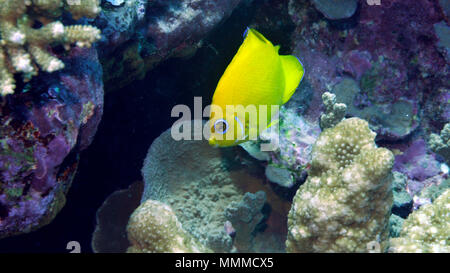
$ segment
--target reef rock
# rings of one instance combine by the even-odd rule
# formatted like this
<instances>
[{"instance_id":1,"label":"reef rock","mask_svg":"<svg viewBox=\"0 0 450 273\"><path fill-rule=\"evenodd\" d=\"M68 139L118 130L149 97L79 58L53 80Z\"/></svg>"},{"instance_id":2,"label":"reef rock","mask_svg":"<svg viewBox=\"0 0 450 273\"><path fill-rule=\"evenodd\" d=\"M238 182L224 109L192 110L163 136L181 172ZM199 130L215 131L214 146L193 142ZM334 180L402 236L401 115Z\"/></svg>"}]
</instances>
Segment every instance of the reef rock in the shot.
<instances>
[{"instance_id":1,"label":"reef rock","mask_svg":"<svg viewBox=\"0 0 450 273\"><path fill-rule=\"evenodd\" d=\"M436 3L425 0L407 0L401 1L383 0L381 5L370 5L365 1L360 2L358 15L346 20L326 20L317 12L316 7L308 1L289 0L289 13L296 26L292 38L293 54L301 59L305 68L305 79L315 90L307 115L317 119L321 113L321 94L326 91L335 93L340 103L336 88L344 89L348 115L366 119L377 134L377 139L394 140L404 139L417 129L422 121L425 129L433 129L447 122L445 113L449 112L450 104L443 98L448 97L450 71L445 55L441 53L442 46L445 42L440 34L446 31L442 24L436 25L446 19L444 12ZM347 77L353 80L353 84L342 83Z\"/></svg>"},{"instance_id":2,"label":"reef rock","mask_svg":"<svg viewBox=\"0 0 450 273\"><path fill-rule=\"evenodd\" d=\"M216 1L200 0L184 0L180 1L154 0L150 1L136 0L126 0L124 4L118 6L106 5L103 12L96 21L96 25L105 33L105 37L100 44L103 52L102 59L105 69L105 85L107 90L115 90L124 86L137 79L142 79L148 70L169 57L185 57L193 54L200 45L201 40L216 26L231 14L242 0L220 0Z\"/></svg>"},{"instance_id":3,"label":"reef rock","mask_svg":"<svg viewBox=\"0 0 450 273\"><path fill-rule=\"evenodd\" d=\"M267 224L267 228L259 238L263 241L267 241L273 235L278 238L272 245L261 251L271 252L278 252L283 251L283 236L285 236L285 225L278 226L280 222L285 221L290 204L274 194L261 176L256 175L256 173L263 173L257 162L245 154L239 147L227 148L215 148L209 145L207 140L203 139L198 134L199 140L185 140L175 141L171 135L171 131L167 130L153 142L149 150L142 169L142 173L145 184L141 203L151 200L159 201L171 207L185 230L202 244L216 252L228 252L233 251L233 239L227 231L232 227L226 228L230 215L226 213L226 208L235 204L240 204L241 200L246 200L244 196L252 197L254 192L262 191L266 197L266 201L272 208ZM233 228L241 241L249 242L245 246L241 244L239 248L250 252L255 251L253 244L261 244L253 239L255 235L251 232L259 222L255 223L251 221L247 223L248 229L242 227L244 222L240 221L237 227L233 221ZM257 170L254 175L250 170ZM250 236L243 241L243 237ZM261 211L261 205L257 207ZM245 161L246 165L241 164Z\"/></svg>"},{"instance_id":4,"label":"reef rock","mask_svg":"<svg viewBox=\"0 0 450 273\"><path fill-rule=\"evenodd\" d=\"M358 4L358 0L312 0L314 5L323 15L329 19L333 19L335 20L339 19L343 19L351 17L355 12L357 8Z\"/></svg>"},{"instance_id":5,"label":"reef rock","mask_svg":"<svg viewBox=\"0 0 450 273\"><path fill-rule=\"evenodd\" d=\"M0 117L1 121L0 138L0 238L34 230L50 222L64 205L65 197L77 168L79 152L87 147L92 141L103 112L103 97L102 68L99 63L95 49L87 49L73 48L67 56L59 57L65 64L64 70L35 78L21 88L22 92L7 96L0 107Z\"/></svg>"}]
</instances>

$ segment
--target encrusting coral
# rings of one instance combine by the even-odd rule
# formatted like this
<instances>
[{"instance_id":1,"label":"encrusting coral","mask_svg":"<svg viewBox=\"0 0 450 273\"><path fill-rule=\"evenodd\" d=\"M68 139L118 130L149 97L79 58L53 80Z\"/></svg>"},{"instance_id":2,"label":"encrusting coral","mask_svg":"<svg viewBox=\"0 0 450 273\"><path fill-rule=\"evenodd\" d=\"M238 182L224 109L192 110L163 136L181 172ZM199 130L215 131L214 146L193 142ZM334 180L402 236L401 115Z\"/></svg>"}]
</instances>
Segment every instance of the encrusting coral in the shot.
<instances>
[{"instance_id":1,"label":"encrusting coral","mask_svg":"<svg viewBox=\"0 0 450 273\"><path fill-rule=\"evenodd\" d=\"M390 252L408 253L413 252L418 253L431 252L450 253L450 188L443 193L431 204L424 205L418 210L414 212L404 221L402 229L400 233L400 237L391 239L391 243Z\"/></svg>"},{"instance_id":2,"label":"encrusting coral","mask_svg":"<svg viewBox=\"0 0 450 273\"><path fill-rule=\"evenodd\" d=\"M131 244L127 251L129 253L194 253L211 252L210 250L195 241L182 227L175 214L171 208L167 205L158 201L148 200L136 209L131 216L127 227L128 237Z\"/></svg>"},{"instance_id":3,"label":"encrusting coral","mask_svg":"<svg viewBox=\"0 0 450 273\"><path fill-rule=\"evenodd\" d=\"M311 168L306 183L300 187L295 196L288 218L288 237L286 243L286 252L368 252L373 250L386 251L388 246L389 226L389 220L393 199L391 187L392 176L391 171L393 165L394 157L390 151L384 148L377 148L374 139L376 134L369 129L367 122L358 118L350 118L344 120L334 127L323 131L316 142L313 148Z\"/></svg>"},{"instance_id":4,"label":"encrusting coral","mask_svg":"<svg viewBox=\"0 0 450 273\"><path fill-rule=\"evenodd\" d=\"M13 74L22 73L24 81L28 81L33 76L37 75L38 71L37 65L44 71L50 73L64 68L64 63L50 53L49 46L54 45L63 45L68 49L71 44L81 47L89 47L100 38L100 30L90 25L74 25L66 26L56 19L61 16L63 11L69 12L75 20L83 16L93 18L101 11L99 0L73 0L69 1L59 0L0 0L0 95L4 96L14 93L16 85Z\"/></svg>"}]
</instances>

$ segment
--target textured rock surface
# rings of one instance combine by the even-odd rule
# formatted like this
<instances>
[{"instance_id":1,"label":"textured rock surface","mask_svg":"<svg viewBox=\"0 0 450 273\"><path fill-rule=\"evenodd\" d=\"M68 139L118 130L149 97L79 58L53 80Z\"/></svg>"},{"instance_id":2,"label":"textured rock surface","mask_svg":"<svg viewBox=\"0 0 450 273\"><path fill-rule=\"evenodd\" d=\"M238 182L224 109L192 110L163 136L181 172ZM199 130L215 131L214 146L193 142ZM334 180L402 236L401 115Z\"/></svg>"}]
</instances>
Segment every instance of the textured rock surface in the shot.
<instances>
[{"instance_id":1,"label":"textured rock surface","mask_svg":"<svg viewBox=\"0 0 450 273\"><path fill-rule=\"evenodd\" d=\"M450 190L447 190L431 204L425 205L413 213L404 221L402 230L399 238L391 239L391 245L390 252L411 253L411 252L428 253L450 253Z\"/></svg>"},{"instance_id":2,"label":"textured rock surface","mask_svg":"<svg viewBox=\"0 0 450 273\"><path fill-rule=\"evenodd\" d=\"M351 17L355 12L357 8L358 4L358 0L312 0L313 3L317 10L319 10L323 15L329 19L343 19Z\"/></svg>"},{"instance_id":3,"label":"textured rock surface","mask_svg":"<svg viewBox=\"0 0 450 273\"><path fill-rule=\"evenodd\" d=\"M416 130L422 121L422 128L436 130L448 121L448 111L450 107L447 99L449 92L449 67L438 45L439 41L433 25L446 19L442 9L433 2L425 0L408 0L402 1L384 0L380 6L371 6L362 0L358 16L345 22L325 20L318 13L311 2L290 0L289 5L289 13L296 26L292 37L293 53L302 60L306 72L304 80L316 91L306 115L316 118L320 117L321 103L321 92L334 90L335 85L350 77L355 82L353 91L349 90L347 107L348 114L368 120L372 129L377 132L377 139L396 140L403 139Z\"/></svg>"},{"instance_id":4,"label":"textured rock surface","mask_svg":"<svg viewBox=\"0 0 450 273\"><path fill-rule=\"evenodd\" d=\"M0 108L1 117L0 141L0 238L33 230L50 222L65 203L65 195L69 188L76 170L79 152L87 147L92 141L103 112L103 99L102 70L95 50L74 48L66 57L60 57L67 66L63 71L37 77L22 88L28 92L8 96Z\"/></svg>"},{"instance_id":5,"label":"textured rock surface","mask_svg":"<svg viewBox=\"0 0 450 273\"><path fill-rule=\"evenodd\" d=\"M341 122L335 127L323 131L314 146L311 167L307 181L299 189L294 198L291 210L288 217L288 238L286 242L287 252L368 252L370 244L376 243L380 246L379 250L384 251L388 248L389 220L392 205L391 172L394 158L389 150L382 148L377 148L374 142L375 134L369 128L367 122L356 118L350 118Z\"/></svg>"},{"instance_id":6,"label":"textured rock surface","mask_svg":"<svg viewBox=\"0 0 450 273\"><path fill-rule=\"evenodd\" d=\"M104 80L107 90L115 90L129 84L136 79L142 79L148 70L169 57L185 57L193 54L200 45L199 42L216 26L231 14L242 0L220 0L216 1L202 0L184 0L180 1L154 0L150 1L134 0L127 0L125 4L118 7L105 7L105 12L101 14L95 24L104 31L106 39L101 42L101 46L104 50L102 57L102 62L106 71Z\"/></svg>"},{"instance_id":7,"label":"textured rock surface","mask_svg":"<svg viewBox=\"0 0 450 273\"><path fill-rule=\"evenodd\" d=\"M260 223L263 218L263 215L261 211L266 200L266 195L264 191L259 191L254 194L250 193L246 193L240 202L233 202L225 209L225 216L231 223L235 231L234 244L239 252L246 252L252 248L253 238L252 234L255 230L256 226Z\"/></svg>"},{"instance_id":8,"label":"textured rock surface","mask_svg":"<svg viewBox=\"0 0 450 273\"><path fill-rule=\"evenodd\" d=\"M140 204L140 199L143 189L143 181L139 181L132 184L129 188L113 192L104 202L101 207L97 210L96 217L97 224L92 237L91 245L94 253L124 253L130 245L130 243L127 238L127 231L126 229L130 216Z\"/></svg>"}]
</instances>

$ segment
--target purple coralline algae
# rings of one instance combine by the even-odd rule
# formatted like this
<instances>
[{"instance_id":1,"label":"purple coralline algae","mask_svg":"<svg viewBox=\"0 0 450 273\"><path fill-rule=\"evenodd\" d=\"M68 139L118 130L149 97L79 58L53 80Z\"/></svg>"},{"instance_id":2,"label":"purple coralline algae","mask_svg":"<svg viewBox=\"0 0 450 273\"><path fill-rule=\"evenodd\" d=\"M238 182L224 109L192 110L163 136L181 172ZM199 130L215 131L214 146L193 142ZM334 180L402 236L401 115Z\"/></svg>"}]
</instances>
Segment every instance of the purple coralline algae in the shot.
<instances>
[{"instance_id":1,"label":"purple coralline algae","mask_svg":"<svg viewBox=\"0 0 450 273\"><path fill-rule=\"evenodd\" d=\"M26 85L22 92L6 97L0 107L2 125L0 129L0 238L30 231L49 223L63 206L65 202L65 195L69 188L77 167L79 152L87 147L92 140L103 112L103 96L102 69L98 61L96 49L85 49L75 48L65 57L60 57L66 65L65 70L40 77Z\"/></svg>"},{"instance_id":2,"label":"purple coralline algae","mask_svg":"<svg viewBox=\"0 0 450 273\"><path fill-rule=\"evenodd\" d=\"M419 181L423 181L440 173L440 164L428 150L427 152L427 147L426 143L423 139L419 139L412 142L406 150L402 154L396 155L393 169L406 175L410 179Z\"/></svg>"},{"instance_id":3,"label":"purple coralline algae","mask_svg":"<svg viewBox=\"0 0 450 273\"><path fill-rule=\"evenodd\" d=\"M317 118L320 114L321 94L326 91L331 91L346 78L354 79L357 89L351 97L348 93L348 114L368 120L372 129L376 131L378 139L393 140L403 139L417 129L421 121L433 121L432 126L438 126L444 123L442 112L447 112L449 107L447 102L440 106L441 112L431 111L441 104L442 91L448 93L448 84L449 68L445 58L438 47L439 39L434 26L445 18L442 8L436 3L423 0L408 0L402 1L386 0L380 5L369 5L363 0L355 15L345 20L329 21L318 13L312 3L304 1L289 1L289 13L297 27L292 37L294 49L293 53L301 59L306 69L305 79L316 90L307 114Z\"/></svg>"}]
</instances>

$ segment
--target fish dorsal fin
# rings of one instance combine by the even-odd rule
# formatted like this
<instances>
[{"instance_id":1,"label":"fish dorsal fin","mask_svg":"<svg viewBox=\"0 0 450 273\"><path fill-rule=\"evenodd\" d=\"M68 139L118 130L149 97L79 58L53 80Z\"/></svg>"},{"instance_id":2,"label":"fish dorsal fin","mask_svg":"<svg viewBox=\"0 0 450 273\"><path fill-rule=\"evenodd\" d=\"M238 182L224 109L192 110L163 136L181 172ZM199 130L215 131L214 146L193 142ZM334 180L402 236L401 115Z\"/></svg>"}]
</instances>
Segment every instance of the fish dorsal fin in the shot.
<instances>
[{"instance_id":1,"label":"fish dorsal fin","mask_svg":"<svg viewBox=\"0 0 450 273\"><path fill-rule=\"evenodd\" d=\"M290 55L280 56L280 58L285 78L285 89L283 93L283 97L282 102L283 104L287 102L291 97L300 83L303 77L304 73L304 69L302 64L296 56Z\"/></svg>"},{"instance_id":2,"label":"fish dorsal fin","mask_svg":"<svg viewBox=\"0 0 450 273\"><path fill-rule=\"evenodd\" d=\"M244 34L245 39L254 39L260 42L261 42L272 45L272 43L267 39L259 32L256 30L251 28L247 28Z\"/></svg>"}]
</instances>

